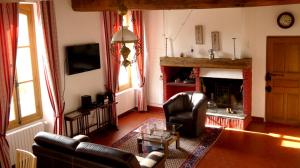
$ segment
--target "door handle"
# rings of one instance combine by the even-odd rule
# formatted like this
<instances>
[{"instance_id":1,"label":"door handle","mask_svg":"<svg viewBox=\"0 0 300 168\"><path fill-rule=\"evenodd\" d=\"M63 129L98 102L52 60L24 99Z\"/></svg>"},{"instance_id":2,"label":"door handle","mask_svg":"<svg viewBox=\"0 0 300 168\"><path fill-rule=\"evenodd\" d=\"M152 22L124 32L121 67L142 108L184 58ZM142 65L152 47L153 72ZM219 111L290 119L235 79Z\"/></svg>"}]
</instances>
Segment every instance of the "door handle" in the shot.
<instances>
[{"instance_id":1,"label":"door handle","mask_svg":"<svg viewBox=\"0 0 300 168\"><path fill-rule=\"evenodd\" d=\"M267 72L265 78L266 81L271 81L272 80L272 76L270 72Z\"/></svg>"},{"instance_id":2,"label":"door handle","mask_svg":"<svg viewBox=\"0 0 300 168\"><path fill-rule=\"evenodd\" d=\"M270 93L272 91L272 87L269 85L265 87L266 92Z\"/></svg>"},{"instance_id":3,"label":"door handle","mask_svg":"<svg viewBox=\"0 0 300 168\"><path fill-rule=\"evenodd\" d=\"M284 77L284 74L280 73L273 73L267 72L265 78L266 81L271 81L272 80L272 76L283 77Z\"/></svg>"}]
</instances>

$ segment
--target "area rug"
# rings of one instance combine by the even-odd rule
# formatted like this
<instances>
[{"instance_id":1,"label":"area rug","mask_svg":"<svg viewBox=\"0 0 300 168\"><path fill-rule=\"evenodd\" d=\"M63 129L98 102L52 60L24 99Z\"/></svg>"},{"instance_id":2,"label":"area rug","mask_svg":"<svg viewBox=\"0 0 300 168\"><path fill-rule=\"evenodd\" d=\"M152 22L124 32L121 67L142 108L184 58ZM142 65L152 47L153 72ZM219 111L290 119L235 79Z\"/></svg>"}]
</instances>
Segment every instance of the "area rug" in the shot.
<instances>
[{"instance_id":1,"label":"area rug","mask_svg":"<svg viewBox=\"0 0 300 168\"><path fill-rule=\"evenodd\" d=\"M189 168L196 167L198 163L205 155L217 140L221 134L223 128L218 128L210 127L206 126L205 132L199 137L195 138L189 138L180 137L180 149L176 149L175 142L169 146L169 154L165 164L166 168ZM133 130L129 133L119 140L112 145L112 146L132 153L139 156L146 156L148 153L139 154L137 148L137 140L138 133ZM161 120L152 118L145 121L149 123L158 122L164 122Z\"/></svg>"}]
</instances>

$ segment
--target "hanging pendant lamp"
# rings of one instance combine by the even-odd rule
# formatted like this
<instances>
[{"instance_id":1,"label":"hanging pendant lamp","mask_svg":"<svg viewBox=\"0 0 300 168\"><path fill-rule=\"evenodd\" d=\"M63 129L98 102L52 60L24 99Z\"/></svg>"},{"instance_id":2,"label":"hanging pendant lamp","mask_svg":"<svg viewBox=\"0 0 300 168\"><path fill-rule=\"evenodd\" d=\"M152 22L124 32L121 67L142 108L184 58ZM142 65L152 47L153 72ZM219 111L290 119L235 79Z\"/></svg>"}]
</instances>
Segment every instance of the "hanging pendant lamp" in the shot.
<instances>
[{"instance_id":1,"label":"hanging pendant lamp","mask_svg":"<svg viewBox=\"0 0 300 168\"><path fill-rule=\"evenodd\" d=\"M128 30L128 28L127 26L123 26L123 16L127 14L127 7L123 4L119 6L118 14L122 16L122 20L121 22L122 24L120 30L119 30L114 34L113 35L111 42L113 44L117 43L121 43L122 45L121 49L120 50L120 54L122 55L123 59L122 65L126 67L130 65L132 61L128 60L128 57L131 51L130 50L125 44L128 43L133 43L137 42L138 38L137 37L132 31Z\"/></svg>"}]
</instances>

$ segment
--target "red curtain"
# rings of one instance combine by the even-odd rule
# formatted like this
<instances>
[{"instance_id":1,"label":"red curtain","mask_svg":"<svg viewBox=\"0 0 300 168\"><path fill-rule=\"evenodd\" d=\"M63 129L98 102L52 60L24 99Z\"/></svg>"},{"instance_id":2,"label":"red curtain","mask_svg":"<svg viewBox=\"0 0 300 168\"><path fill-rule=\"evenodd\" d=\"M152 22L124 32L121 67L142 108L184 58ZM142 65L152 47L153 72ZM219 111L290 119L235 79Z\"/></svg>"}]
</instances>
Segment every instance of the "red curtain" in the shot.
<instances>
[{"instance_id":1,"label":"red curtain","mask_svg":"<svg viewBox=\"0 0 300 168\"><path fill-rule=\"evenodd\" d=\"M15 76L16 53L17 51L18 26L18 3L0 3L0 161L1 159L0 167L5 168L10 168L9 147L6 137L6 132L9 122L9 116L11 99L14 86Z\"/></svg>"},{"instance_id":2,"label":"red curtain","mask_svg":"<svg viewBox=\"0 0 300 168\"><path fill-rule=\"evenodd\" d=\"M137 90L138 110L141 111L147 111L147 99L145 83L145 64L146 58L144 54L144 41L143 22L142 11L132 11L132 15L133 29L134 33L137 35L138 39L138 41L135 48L137 53L137 58L136 56L137 61L139 85L139 89Z\"/></svg>"},{"instance_id":3,"label":"red curtain","mask_svg":"<svg viewBox=\"0 0 300 168\"><path fill-rule=\"evenodd\" d=\"M63 121L64 101L61 90L61 84L60 69L59 65L60 65L58 50L57 33L53 0L47 1L41 1L40 4L42 22L45 42L46 49L47 55L47 61L44 61L44 72L47 89L52 108L53 108L55 120L54 123L54 128L53 132L61 135L63 130Z\"/></svg>"},{"instance_id":4,"label":"red curtain","mask_svg":"<svg viewBox=\"0 0 300 168\"><path fill-rule=\"evenodd\" d=\"M106 85L106 89L107 91L112 93L113 99L115 102L115 96L118 86L118 79L120 67L120 56L119 52L120 48L120 45L111 45L111 40L114 33L117 32L122 24L122 17L119 15L114 11L104 11L103 13L102 11L103 21L104 38L105 48L105 57ZM112 110L112 119L111 124L117 127L118 125L118 120L116 110L116 105L113 105Z\"/></svg>"}]
</instances>

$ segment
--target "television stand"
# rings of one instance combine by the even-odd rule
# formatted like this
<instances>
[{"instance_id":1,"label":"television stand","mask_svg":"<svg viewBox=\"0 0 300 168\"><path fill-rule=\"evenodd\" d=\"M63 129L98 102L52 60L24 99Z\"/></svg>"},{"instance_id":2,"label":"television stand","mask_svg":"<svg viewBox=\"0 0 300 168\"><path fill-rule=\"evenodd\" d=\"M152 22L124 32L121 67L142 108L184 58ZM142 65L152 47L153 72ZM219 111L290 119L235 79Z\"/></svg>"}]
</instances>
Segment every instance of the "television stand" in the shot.
<instances>
[{"instance_id":1,"label":"television stand","mask_svg":"<svg viewBox=\"0 0 300 168\"><path fill-rule=\"evenodd\" d=\"M91 133L91 131L98 131L104 130L110 128L116 128L114 120L111 113L112 113L112 105L114 105L118 103L116 102L110 102L100 105L96 105L93 107L85 109L78 109L74 111L64 114L65 126L65 132L66 136L68 136L72 137L79 134L83 134L87 135ZM89 116L94 114L96 117L96 122L92 122L89 118ZM76 125L75 127L76 131L74 134L74 121ZM92 130L92 128L95 128L95 130ZM70 135L67 133L70 132Z\"/></svg>"}]
</instances>

